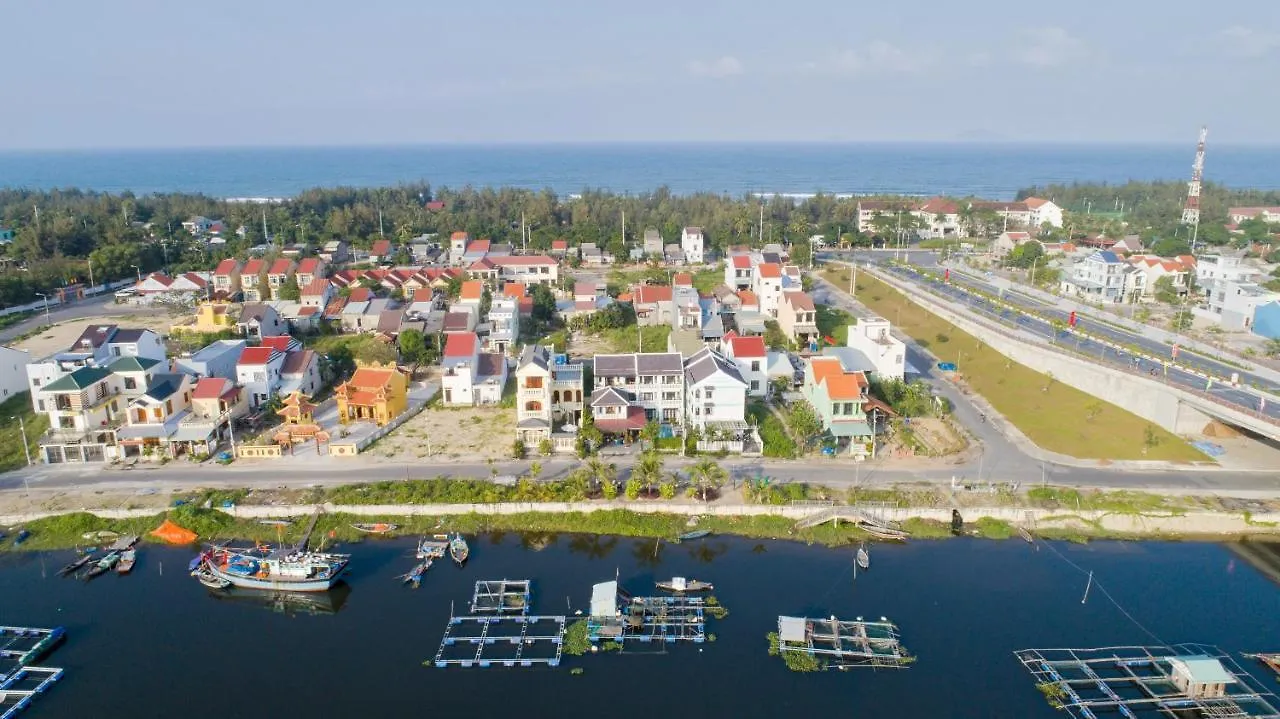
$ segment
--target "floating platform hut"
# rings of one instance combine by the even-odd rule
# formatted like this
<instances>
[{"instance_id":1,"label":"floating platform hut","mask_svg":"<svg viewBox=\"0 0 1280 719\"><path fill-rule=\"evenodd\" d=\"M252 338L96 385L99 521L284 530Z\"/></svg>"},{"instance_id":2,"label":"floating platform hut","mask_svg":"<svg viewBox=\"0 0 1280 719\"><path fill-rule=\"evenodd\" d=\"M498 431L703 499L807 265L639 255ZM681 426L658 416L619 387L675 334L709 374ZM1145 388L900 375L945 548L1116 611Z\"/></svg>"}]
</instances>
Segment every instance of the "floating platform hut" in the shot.
<instances>
[{"instance_id":1,"label":"floating platform hut","mask_svg":"<svg viewBox=\"0 0 1280 719\"><path fill-rule=\"evenodd\" d=\"M1035 679L1037 686L1052 705L1079 719L1094 719L1102 715L1117 715L1128 719L1193 717L1247 719L1280 719L1275 697L1261 687L1253 677L1217 648L1201 645L1178 645L1173 647L1155 646L1133 646L1086 649L1027 649L1014 653Z\"/></svg>"},{"instance_id":2,"label":"floating platform hut","mask_svg":"<svg viewBox=\"0 0 1280 719\"><path fill-rule=\"evenodd\" d=\"M778 616L778 649L780 654L791 652L806 654L825 661L828 666L843 667L853 666L902 667L914 660L902 646L897 626L883 618L879 621L865 621L861 618L851 621L840 620L834 617L824 619Z\"/></svg>"},{"instance_id":3,"label":"floating platform hut","mask_svg":"<svg viewBox=\"0 0 1280 719\"><path fill-rule=\"evenodd\" d=\"M8 719L29 706L36 697L44 692L54 683L62 678L64 670L59 668L36 667L31 665L53 649L65 636L65 630L61 627L50 629L0 626L0 719Z\"/></svg>"},{"instance_id":4,"label":"floating platform hut","mask_svg":"<svg viewBox=\"0 0 1280 719\"><path fill-rule=\"evenodd\" d=\"M701 643L706 640L705 623L705 602L704 598L683 595L632 597L620 591L616 580L593 585L591 611L587 621L588 639L593 642L604 641L654 643L671 643L682 641Z\"/></svg>"},{"instance_id":5,"label":"floating platform hut","mask_svg":"<svg viewBox=\"0 0 1280 719\"><path fill-rule=\"evenodd\" d=\"M476 582L469 610L473 615L490 614L527 614L531 601L531 580L510 580L484 580Z\"/></svg>"},{"instance_id":6,"label":"floating platform hut","mask_svg":"<svg viewBox=\"0 0 1280 719\"><path fill-rule=\"evenodd\" d=\"M562 655L566 623L566 616L531 616L531 580L503 580L476 581L470 605L470 616L451 616L433 663L437 668L456 667L506 667L559 666Z\"/></svg>"}]
</instances>

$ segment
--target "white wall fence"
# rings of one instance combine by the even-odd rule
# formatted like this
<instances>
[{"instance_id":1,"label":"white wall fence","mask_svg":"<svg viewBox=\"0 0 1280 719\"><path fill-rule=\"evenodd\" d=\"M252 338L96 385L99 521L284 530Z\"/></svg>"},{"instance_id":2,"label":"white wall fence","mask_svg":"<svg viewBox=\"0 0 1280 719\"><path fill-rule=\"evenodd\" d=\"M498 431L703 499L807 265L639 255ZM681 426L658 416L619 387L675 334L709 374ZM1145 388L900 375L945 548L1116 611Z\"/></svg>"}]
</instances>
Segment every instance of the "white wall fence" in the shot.
<instances>
[{"instance_id":1,"label":"white wall fence","mask_svg":"<svg viewBox=\"0 0 1280 719\"><path fill-rule=\"evenodd\" d=\"M85 289L86 296L91 296L118 289L125 286L136 284L136 279L129 278L110 283L96 285ZM46 304L45 300L41 300L24 305L8 307L0 310L0 316L6 316L19 313L44 311ZM47 305L51 310L62 305L61 301L54 297L50 296Z\"/></svg>"}]
</instances>

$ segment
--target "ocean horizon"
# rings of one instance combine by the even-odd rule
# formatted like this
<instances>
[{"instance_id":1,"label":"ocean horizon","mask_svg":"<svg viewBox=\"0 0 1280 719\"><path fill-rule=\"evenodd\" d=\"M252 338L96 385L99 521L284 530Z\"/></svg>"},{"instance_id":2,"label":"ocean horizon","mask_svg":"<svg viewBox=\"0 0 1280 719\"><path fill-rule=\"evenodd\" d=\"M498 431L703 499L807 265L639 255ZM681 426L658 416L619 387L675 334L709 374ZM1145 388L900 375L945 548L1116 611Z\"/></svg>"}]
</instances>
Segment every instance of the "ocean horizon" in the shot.
<instances>
[{"instance_id":1,"label":"ocean horizon","mask_svg":"<svg viewBox=\"0 0 1280 719\"><path fill-rule=\"evenodd\" d=\"M1043 143L986 141L978 142L789 142L749 143L733 142L541 143L69 150L0 150L0 188L54 189L65 188L144 194L176 192L199 193L221 198L287 198L314 187L375 187L428 181L433 187L515 187L570 195L590 189L635 194L666 187L675 194L710 192L739 196L751 193L805 196L820 193L843 195L892 194L922 196L937 194L1009 199L1026 186L1073 182L1188 181L1194 152L1193 143ZM1280 189L1280 144L1209 144L1204 179L1233 188Z\"/></svg>"}]
</instances>

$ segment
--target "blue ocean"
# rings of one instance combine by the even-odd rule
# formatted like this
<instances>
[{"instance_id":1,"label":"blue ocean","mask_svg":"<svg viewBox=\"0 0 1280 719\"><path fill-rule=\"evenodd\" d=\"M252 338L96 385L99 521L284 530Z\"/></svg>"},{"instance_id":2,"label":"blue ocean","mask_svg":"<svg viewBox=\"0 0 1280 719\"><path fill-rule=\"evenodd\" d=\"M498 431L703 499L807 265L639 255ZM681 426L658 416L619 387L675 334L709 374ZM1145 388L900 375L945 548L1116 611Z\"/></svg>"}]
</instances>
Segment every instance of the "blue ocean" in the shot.
<instances>
[{"instance_id":1,"label":"blue ocean","mask_svg":"<svg viewBox=\"0 0 1280 719\"><path fill-rule=\"evenodd\" d=\"M1035 184L1082 182L1122 183L1131 180L1184 180L1189 177L1195 145L973 144L725 144L440 145L436 146L0 152L0 187L45 189L77 187L109 192L131 191L135 193L192 192L223 198L290 197L308 188L334 186L384 186L425 180L435 186L505 186L552 190L565 196L589 188L636 194L664 186L678 194L707 191L739 196L748 193L810 194L815 193L979 196L1010 200L1018 189ZM1280 146L1216 146L1209 144L1204 178L1209 181L1237 188L1280 189Z\"/></svg>"}]
</instances>

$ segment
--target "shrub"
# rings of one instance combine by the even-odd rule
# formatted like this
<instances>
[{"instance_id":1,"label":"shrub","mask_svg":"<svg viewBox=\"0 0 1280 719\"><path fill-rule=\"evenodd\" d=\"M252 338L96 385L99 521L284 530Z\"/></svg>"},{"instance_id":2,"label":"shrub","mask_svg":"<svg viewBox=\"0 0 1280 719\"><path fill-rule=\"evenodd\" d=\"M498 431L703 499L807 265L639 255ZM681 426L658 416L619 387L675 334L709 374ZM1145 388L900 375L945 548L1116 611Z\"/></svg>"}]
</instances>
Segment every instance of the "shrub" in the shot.
<instances>
[{"instance_id":1,"label":"shrub","mask_svg":"<svg viewBox=\"0 0 1280 719\"><path fill-rule=\"evenodd\" d=\"M643 488L643 484L639 479L634 478L627 480L625 487L625 497L630 500L635 500L639 498L640 493Z\"/></svg>"},{"instance_id":2,"label":"shrub","mask_svg":"<svg viewBox=\"0 0 1280 719\"><path fill-rule=\"evenodd\" d=\"M513 443L511 453L512 459L521 459L525 458L527 451L525 444L522 440L517 439Z\"/></svg>"},{"instance_id":3,"label":"shrub","mask_svg":"<svg viewBox=\"0 0 1280 719\"><path fill-rule=\"evenodd\" d=\"M552 441L548 438L543 438L538 445L538 453L544 456L549 456L553 453L554 449Z\"/></svg>"}]
</instances>

